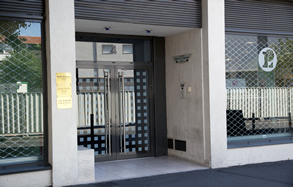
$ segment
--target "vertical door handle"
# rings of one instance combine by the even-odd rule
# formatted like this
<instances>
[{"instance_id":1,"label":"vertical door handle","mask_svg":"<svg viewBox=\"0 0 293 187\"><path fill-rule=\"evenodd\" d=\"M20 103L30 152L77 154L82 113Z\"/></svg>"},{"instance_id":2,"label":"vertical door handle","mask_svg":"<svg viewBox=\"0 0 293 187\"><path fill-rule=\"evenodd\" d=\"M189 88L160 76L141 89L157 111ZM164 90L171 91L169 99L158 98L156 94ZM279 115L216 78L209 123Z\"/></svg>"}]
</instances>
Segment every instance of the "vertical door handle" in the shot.
<instances>
[{"instance_id":1,"label":"vertical door handle","mask_svg":"<svg viewBox=\"0 0 293 187\"><path fill-rule=\"evenodd\" d=\"M122 127L122 116L121 114L122 110L122 106L121 101L122 103L121 89L120 91L121 86L121 82L120 82L122 78L122 73L120 72L118 72L118 98L119 112L118 110L119 114L118 113L119 117L119 129L120 145L120 152L122 152L123 151L122 144L123 146L122 141L122 135L121 131Z\"/></svg>"},{"instance_id":2,"label":"vertical door handle","mask_svg":"<svg viewBox=\"0 0 293 187\"><path fill-rule=\"evenodd\" d=\"M106 143L106 151L107 149L110 156L111 154L111 118L110 120L111 114L111 100L110 83L110 72L106 71L104 71L104 94L105 100L104 98L105 105L104 103L105 108L106 120L106 139L105 137ZM109 146L108 148L107 141L107 135L109 135Z\"/></svg>"},{"instance_id":3,"label":"vertical door handle","mask_svg":"<svg viewBox=\"0 0 293 187\"><path fill-rule=\"evenodd\" d=\"M126 153L126 141L125 124L125 100L124 96L125 92L124 87L124 76L123 72L118 72L119 81L119 90L118 88L119 95L119 99L120 97L122 101L120 102L119 100L119 106L122 102L122 106L121 106L118 108L122 111L120 112L119 110L119 116L120 122L119 120L120 126L120 130L121 128L121 120L122 118L123 132L123 152ZM121 129L120 132L120 146L122 149L122 144ZM120 88L122 85L122 89L121 91ZM122 92L122 94L119 92L123 91ZM121 79L121 84L120 82ZM122 97L120 96L122 95Z\"/></svg>"}]
</instances>

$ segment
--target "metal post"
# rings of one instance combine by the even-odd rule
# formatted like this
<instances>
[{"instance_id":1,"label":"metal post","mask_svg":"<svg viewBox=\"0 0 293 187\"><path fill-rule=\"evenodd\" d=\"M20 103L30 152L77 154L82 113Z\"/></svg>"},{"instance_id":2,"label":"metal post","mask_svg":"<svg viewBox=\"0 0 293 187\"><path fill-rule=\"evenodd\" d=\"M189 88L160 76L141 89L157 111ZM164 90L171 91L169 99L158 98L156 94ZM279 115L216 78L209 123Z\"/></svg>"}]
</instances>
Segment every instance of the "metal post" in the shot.
<instances>
[{"instance_id":1,"label":"metal post","mask_svg":"<svg viewBox=\"0 0 293 187\"><path fill-rule=\"evenodd\" d=\"M252 129L255 130L255 113L252 113Z\"/></svg>"},{"instance_id":2,"label":"metal post","mask_svg":"<svg viewBox=\"0 0 293 187\"><path fill-rule=\"evenodd\" d=\"M289 119L289 129L293 128L292 127L291 113L290 111L288 115Z\"/></svg>"},{"instance_id":3,"label":"metal post","mask_svg":"<svg viewBox=\"0 0 293 187\"><path fill-rule=\"evenodd\" d=\"M90 118L91 132L91 149L94 149L94 114L90 114Z\"/></svg>"}]
</instances>

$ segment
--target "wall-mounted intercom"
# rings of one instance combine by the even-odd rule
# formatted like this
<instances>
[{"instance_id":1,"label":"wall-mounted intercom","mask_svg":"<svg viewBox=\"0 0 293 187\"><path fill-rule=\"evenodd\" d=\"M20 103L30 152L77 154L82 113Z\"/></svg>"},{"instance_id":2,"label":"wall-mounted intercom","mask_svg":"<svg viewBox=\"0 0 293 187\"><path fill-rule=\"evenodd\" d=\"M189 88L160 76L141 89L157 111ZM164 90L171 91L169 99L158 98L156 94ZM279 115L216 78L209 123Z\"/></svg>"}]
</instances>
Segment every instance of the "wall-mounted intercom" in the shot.
<instances>
[{"instance_id":1,"label":"wall-mounted intercom","mask_svg":"<svg viewBox=\"0 0 293 187\"><path fill-rule=\"evenodd\" d=\"M180 98L185 98L186 96L186 87L185 83L180 83Z\"/></svg>"}]
</instances>

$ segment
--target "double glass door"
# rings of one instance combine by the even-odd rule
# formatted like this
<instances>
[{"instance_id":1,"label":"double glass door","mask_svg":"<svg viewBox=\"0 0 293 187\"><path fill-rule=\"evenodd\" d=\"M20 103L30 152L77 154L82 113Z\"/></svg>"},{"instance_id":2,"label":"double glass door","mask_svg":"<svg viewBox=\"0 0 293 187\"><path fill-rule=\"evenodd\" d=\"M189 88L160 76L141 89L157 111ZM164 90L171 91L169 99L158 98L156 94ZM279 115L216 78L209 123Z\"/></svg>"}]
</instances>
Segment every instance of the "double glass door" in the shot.
<instances>
[{"instance_id":1,"label":"double glass door","mask_svg":"<svg viewBox=\"0 0 293 187\"><path fill-rule=\"evenodd\" d=\"M128 66L96 66L77 68L77 90L78 112L78 144L95 150L96 161L113 160L117 159L132 158L152 155L151 144L150 99L150 70L147 68L135 68Z\"/></svg>"}]
</instances>

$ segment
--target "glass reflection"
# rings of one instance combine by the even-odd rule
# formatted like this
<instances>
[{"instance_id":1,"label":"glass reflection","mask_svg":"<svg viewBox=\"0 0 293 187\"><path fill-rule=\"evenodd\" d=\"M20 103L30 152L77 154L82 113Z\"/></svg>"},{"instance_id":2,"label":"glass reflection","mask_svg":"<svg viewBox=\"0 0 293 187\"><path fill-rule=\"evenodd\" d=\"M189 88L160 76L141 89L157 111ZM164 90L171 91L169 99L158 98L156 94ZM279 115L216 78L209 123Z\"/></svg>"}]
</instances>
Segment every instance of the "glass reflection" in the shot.
<instances>
[{"instance_id":1,"label":"glass reflection","mask_svg":"<svg viewBox=\"0 0 293 187\"><path fill-rule=\"evenodd\" d=\"M42 90L43 86L42 77L42 51L41 24L37 23L17 21L8 21L0 20L0 108L1 114L0 137L0 165L40 161L44 159L43 135L44 130L43 123L43 95Z\"/></svg>"}]
</instances>

